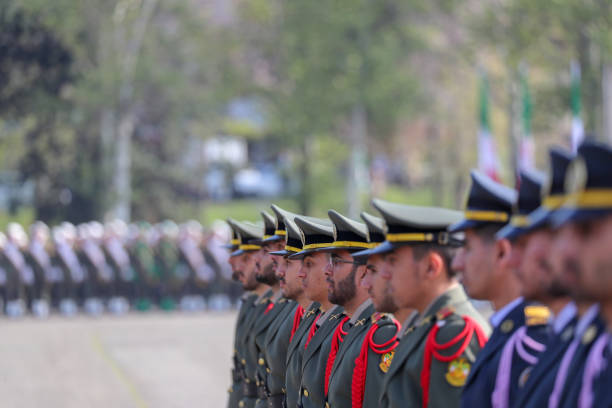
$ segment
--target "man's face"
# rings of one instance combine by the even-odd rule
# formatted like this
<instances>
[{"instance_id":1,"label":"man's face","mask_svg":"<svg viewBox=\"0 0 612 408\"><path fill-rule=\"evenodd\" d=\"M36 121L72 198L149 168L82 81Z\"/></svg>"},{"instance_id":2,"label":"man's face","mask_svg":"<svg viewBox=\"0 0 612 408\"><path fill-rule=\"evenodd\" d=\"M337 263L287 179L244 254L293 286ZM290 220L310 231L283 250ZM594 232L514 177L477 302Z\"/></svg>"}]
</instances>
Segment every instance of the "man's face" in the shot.
<instances>
[{"instance_id":1,"label":"man's face","mask_svg":"<svg viewBox=\"0 0 612 408\"><path fill-rule=\"evenodd\" d=\"M281 291L283 296L289 299L296 300L303 294L304 290L302 286L302 280L298 278L298 273L301 267L301 260L291 260L285 257L279 260L277 274L280 278Z\"/></svg>"},{"instance_id":2,"label":"man's face","mask_svg":"<svg viewBox=\"0 0 612 408\"><path fill-rule=\"evenodd\" d=\"M581 260L583 276L582 280L583 290L586 296L597 301L610 300L612 293L612 215L608 215L587 227L588 233L585 238Z\"/></svg>"},{"instance_id":3,"label":"man's face","mask_svg":"<svg viewBox=\"0 0 612 408\"><path fill-rule=\"evenodd\" d=\"M275 272L275 256L269 254L269 252L277 251L282 249L282 242L279 241L265 244L258 253L256 264L256 277L259 282L269 285L273 285L277 283L277 280Z\"/></svg>"},{"instance_id":4,"label":"man's face","mask_svg":"<svg viewBox=\"0 0 612 408\"><path fill-rule=\"evenodd\" d=\"M493 285L494 267L495 267L494 238L487 242L470 228L465 233L465 246L458 252L453 260L452 265L453 269L461 276L462 282L469 296L476 299L485 300L489 299L489 288Z\"/></svg>"},{"instance_id":5,"label":"man's face","mask_svg":"<svg viewBox=\"0 0 612 408\"><path fill-rule=\"evenodd\" d=\"M256 289L260 285L256 279L255 268L255 263L257 258L255 252L246 252L239 256L237 260L237 267L239 276L244 289L248 291Z\"/></svg>"},{"instance_id":6,"label":"man's face","mask_svg":"<svg viewBox=\"0 0 612 408\"><path fill-rule=\"evenodd\" d=\"M521 265L521 280L525 298L538 300L538 297L559 297L567 295L567 289L563 286L558 274L555 274L550 261L552 241L553 236L550 230L545 228L533 232L525 237L525 248Z\"/></svg>"},{"instance_id":7,"label":"man's face","mask_svg":"<svg viewBox=\"0 0 612 408\"><path fill-rule=\"evenodd\" d=\"M298 277L302 279L302 284L305 296L309 299L321 303L327 303L327 294L328 294L326 278L325 277L325 271L328 261L328 257L326 253L320 252L316 252L305 256L302 261L298 276Z\"/></svg>"},{"instance_id":8,"label":"man's face","mask_svg":"<svg viewBox=\"0 0 612 408\"><path fill-rule=\"evenodd\" d=\"M230 256L228 260L228 262L230 265L232 272L232 276L231 276L233 281L240 281L240 277L238 272L237 269L237 257L231 256Z\"/></svg>"},{"instance_id":9,"label":"man's face","mask_svg":"<svg viewBox=\"0 0 612 408\"><path fill-rule=\"evenodd\" d=\"M419 277L419 263L414 259L411 246L402 246L384 255L384 265L385 275L391 275L391 280L390 291L393 302L400 308L416 307L416 301L422 293L421 288L421 281Z\"/></svg>"},{"instance_id":10,"label":"man's face","mask_svg":"<svg viewBox=\"0 0 612 408\"><path fill-rule=\"evenodd\" d=\"M391 283L390 274L385 275L381 272L384 267L384 262L383 258L379 253L370 257L367 262L365 279L363 279L362 283L367 289L376 310L382 313L395 313L398 309L397 305L394 303L390 293L391 287Z\"/></svg>"},{"instance_id":11,"label":"man's face","mask_svg":"<svg viewBox=\"0 0 612 408\"><path fill-rule=\"evenodd\" d=\"M329 261L325 269L326 280L328 285L328 298L331 303L340 305L344 305L355 297L357 287L355 279L357 269L349 252L342 249L342 251L335 251L329 254Z\"/></svg>"},{"instance_id":12,"label":"man's face","mask_svg":"<svg viewBox=\"0 0 612 408\"><path fill-rule=\"evenodd\" d=\"M579 230L574 223L568 223L560 228L556 233L552 243L552 249L550 258L554 269L554 273L559 276L563 285L570 290L572 296L576 296L582 299L580 280L582 276L580 261L580 255L583 251L584 243Z\"/></svg>"}]
</instances>

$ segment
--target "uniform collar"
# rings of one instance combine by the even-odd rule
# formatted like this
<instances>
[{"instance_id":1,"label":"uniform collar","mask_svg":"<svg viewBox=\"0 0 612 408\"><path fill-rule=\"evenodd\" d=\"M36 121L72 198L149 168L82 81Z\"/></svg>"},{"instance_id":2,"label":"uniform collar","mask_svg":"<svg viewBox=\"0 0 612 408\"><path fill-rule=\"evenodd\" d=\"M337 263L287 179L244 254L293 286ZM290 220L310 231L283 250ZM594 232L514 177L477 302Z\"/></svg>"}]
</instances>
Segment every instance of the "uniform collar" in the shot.
<instances>
[{"instance_id":1,"label":"uniform collar","mask_svg":"<svg viewBox=\"0 0 612 408\"><path fill-rule=\"evenodd\" d=\"M599 309L599 305L594 303L584 314L584 315L580 317L576 326L575 334L575 338L580 338L584 333L597 316Z\"/></svg>"},{"instance_id":2,"label":"uniform collar","mask_svg":"<svg viewBox=\"0 0 612 408\"><path fill-rule=\"evenodd\" d=\"M275 293L274 294L271 299L272 302L275 303L282 297L282 292L280 289Z\"/></svg>"},{"instance_id":3,"label":"uniform collar","mask_svg":"<svg viewBox=\"0 0 612 408\"><path fill-rule=\"evenodd\" d=\"M490 318L490 322L492 327L494 328L498 327L507 315L523 301L523 297L521 296L512 301L504 306L493 314Z\"/></svg>"},{"instance_id":4,"label":"uniform collar","mask_svg":"<svg viewBox=\"0 0 612 408\"><path fill-rule=\"evenodd\" d=\"M438 312L442 308L451 304L457 301L459 296L459 299L466 298L466 296L461 285L457 284L449 289L434 300L431 303L425 310L422 315L419 315L419 322Z\"/></svg>"},{"instance_id":5,"label":"uniform collar","mask_svg":"<svg viewBox=\"0 0 612 408\"><path fill-rule=\"evenodd\" d=\"M321 316L316 322L316 326L319 327L326 322L329 318L336 310L340 308L340 306L335 305L329 309L325 312Z\"/></svg>"},{"instance_id":6,"label":"uniform collar","mask_svg":"<svg viewBox=\"0 0 612 408\"><path fill-rule=\"evenodd\" d=\"M556 334L560 334L561 332L574 317L577 313L577 309L576 304L571 300L558 314L554 319L552 324L553 332Z\"/></svg>"},{"instance_id":7,"label":"uniform collar","mask_svg":"<svg viewBox=\"0 0 612 408\"><path fill-rule=\"evenodd\" d=\"M417 321L419 317L419 313L415 310L408 316L402 324L401 328L402 328L398 336L399 337L401 338L406 333L406 329L413 326Z\"/></svg>"},{"instance_id":8,"label":"uniform collar","mask_svg":"<svg viewBox=\"0 0 612 408\"><path fill-rule=\"evenodd\" d=\"M366 308L367 308L372 304L372 300L369 298L359 306L355 311L348 322L352 325L356 324L355 323Z\"/></svg>"}]
</instances>

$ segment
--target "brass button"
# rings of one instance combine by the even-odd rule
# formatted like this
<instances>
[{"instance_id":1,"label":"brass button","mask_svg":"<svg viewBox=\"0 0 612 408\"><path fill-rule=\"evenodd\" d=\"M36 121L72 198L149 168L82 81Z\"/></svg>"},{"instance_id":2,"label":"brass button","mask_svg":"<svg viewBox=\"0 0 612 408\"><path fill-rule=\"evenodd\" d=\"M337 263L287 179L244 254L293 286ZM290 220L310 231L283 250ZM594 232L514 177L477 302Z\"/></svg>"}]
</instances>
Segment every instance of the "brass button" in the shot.
<instances>
[{"instance_id":1,"label":"brass button","mask_svg":"<svg viewBox=\"0 0 612 408\"><path fill-rule=\"evenodd\" d=\"M259 365L263 365L265 364L265 360L263 358L259 358L258 363Z\"/></svg>"},{"instance_id":2,"label":"brass button","mask_svg":"<svg viewBox=\"0 0 612 408\"><path fill-rule=\"evenodd\" d=\"M245 405L244 401L240 401L238 406L241 408L243 408Z\"/></svg>"},{"instance_id":3,"label":"brass button","mask_svg":"<svg viewBox=\"0 0 612 408\"><path fill-rule=\"evenodd\" d=\"M330 404L327 402L325 404L325 408L331 408Z\"/></svg>"},{"instance_id":4,"label":"brass button","mask_svg":"<svg viewBox=\"0 0 612 408\"><path fill-rule=\"evenodd\" d=\"M245 382L248 383L250 383L250 379L249 378L245 378Z\"/></svg>"},{"instance_id":5,"label":"brass button","mask_svg":"<svg viewBox=\"0 0 612 408\"><path fill-rule=\"evenodd\" d=\"M266 368L266 372L268 373L272 373L271 372L270 368Z\"/></svg>"},{"instance_id":6,"label":"brass button","mask_svg":"<svg viewBox=\"0 0 612 408\"><path fill-rule=\"evenodd\" d=\"M511 320L507 320L502 323L500 328L503 333L509 333L514 327L514 322Z\"/></svg>"},{"instance_id":7,"label":"brass button","mask_svg":"<svg viewBox=\"0 0 612 408\"><path fill-rule=\"evenodd\" d=\"M310 396L309 395L308 390L304 389L303 395L306 397Z\"/></svg>"},{"instance_id":8,"label":"brass button","mask_svg":"<svg viewBox=\"0 0 612 408\"><path fill-rule=\"evenodd\" d=\"M246 360L244 359L242 359L241 362L242 364L246 364Z\"/></svg>"},{"instance_id":9,"label":"brass button","mask_svg":"<svg viewBox=\"0 0 612 408\"><path fill-rule=\"evenodd\" d=\"M286 390L285 387L282 387L282 394L286 394Z\"/></svg>"}]
</instances>

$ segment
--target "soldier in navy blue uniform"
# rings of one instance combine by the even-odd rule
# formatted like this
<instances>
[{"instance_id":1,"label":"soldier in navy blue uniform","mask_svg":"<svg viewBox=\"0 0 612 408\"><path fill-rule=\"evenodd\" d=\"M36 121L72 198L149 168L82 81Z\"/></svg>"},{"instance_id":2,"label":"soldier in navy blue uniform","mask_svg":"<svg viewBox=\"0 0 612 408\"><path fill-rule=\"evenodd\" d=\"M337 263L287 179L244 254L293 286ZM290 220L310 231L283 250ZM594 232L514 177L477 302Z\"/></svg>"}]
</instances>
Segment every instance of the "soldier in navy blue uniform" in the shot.
<instances>
[{"instance_id":1,"label":"soldier in navy blue uniform","mask_svg":"<svg viewBox=\"0 0 612 408\"><path fill-rule=\"evenodd\" d=\"M473 366L462 394L461 405L466 408L481 407L492 407L495 384L504 345L519 328L523 327L528 319L529 305L521 296L521 286L514 270L511 241L504 239L496 239L495 234L509 222L517 197L516 191L494 181L478 171L472 171L471 176L472 181L463 220L449 227L450 232L465 231L465 245L454 259L453 266L457 271L463 273L463 283L469 296L481 300L490 300L496 311L490 319L493 332L486 345L477 358Z\"/></svg>"},{"instance_id":2,"label":"soldier in navy blue uniform","mask_svg":"<svg viewBox=\"0 0 612 408\"><path fill-rule=\"evenodd\" d=\"M522 389L530 375L531 371L541 355L546 351L549 335L548 327L550 312L546 306L531 305L525 308L527 318L526 325L515 332L504 346L502 351L493 394L493 407L510 407L517 399L518 392ZM520 175L520 185L518 199L510 222L496 234L496 239L508 239L512 244L512 264L521 284L521 295L525 300L546 304L550 300L546 283L550 279L548 271L542 271L537 262L532 262L527 251L527 236L528 214L540 206L544 179L544 175L534 170L521 170Z\"/></svg>"},{"instance_id":3,"label":"soldier in navy blue uniform","mask_svg":"<svg viewBox=\"0 0 612 408\"><path fill-rule=\"evenodd\" d=\"M566 243L561 248L565 250L571 245L576 251L576 264L574 272L569 276L570 282L575 283L575 294L583 299L601 302L590 307L581 317L577 325L576 334L561 361L554 388L549 400L549 407L591 407L599 407L610 406L610 370L601 372L609 363L609 336L605 328L607 322L608 330L612 319L610 312L610 247L612 232L610 221L612 212L612 181L609 176L612 163L612 150L609 146L594 142L586 142L579 147L577 157L572 161L566 177L567 195L562 207L554 217L554 221L559 228L559 239Z\"/></svg>"},{"instance_id":4,"label":"soldier in navy blue uniform","mask_svg":"<svg viewBox=\"0 0 612 408\"><path fill-rule=\"evenodd\" d=\"M524 244L522 267L524 272L528 272L534 275L534 280L540 282L543 295L542 302L547 305L554 315L549 328L549 338L546 344L546 351L540 354L536 363L528 373L527 378L523 386L519 388L517 396L512 405L517 408L522 407L536 408L546 406L553 387L560 361L571 341L576 323L576 306L569 296L570 292L561 279L559 273L550 265L551 247L554 234L550 224L554 213L560 207L563 197L566 171L573 157L570 153L558 148L553 148L549 150L550 162L550 171L547 189L544 193L541 205L528 215L523 225L519 227L511 226L505 231Z\"/></svg>"}]
</instances>

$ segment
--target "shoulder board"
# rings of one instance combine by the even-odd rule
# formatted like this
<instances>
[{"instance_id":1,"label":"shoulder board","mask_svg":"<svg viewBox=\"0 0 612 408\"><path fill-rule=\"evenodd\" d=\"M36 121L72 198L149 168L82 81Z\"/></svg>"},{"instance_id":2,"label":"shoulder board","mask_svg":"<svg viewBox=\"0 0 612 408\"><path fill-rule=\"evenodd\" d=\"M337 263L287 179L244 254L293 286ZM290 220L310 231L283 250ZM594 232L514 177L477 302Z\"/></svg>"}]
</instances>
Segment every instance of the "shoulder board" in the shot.
<instances>
[{"instance_id":1,"label":"shoulder board","mask_svg":"<svg viewBox=\"0 0 612 408\"><path fill-rule=\"evenodd\" d=\"M525 321L527 326L544 325L548 323L551 314L549 309L544 306L540 306L532 305L524 307Z\"/></svg>"}]
</instances>

